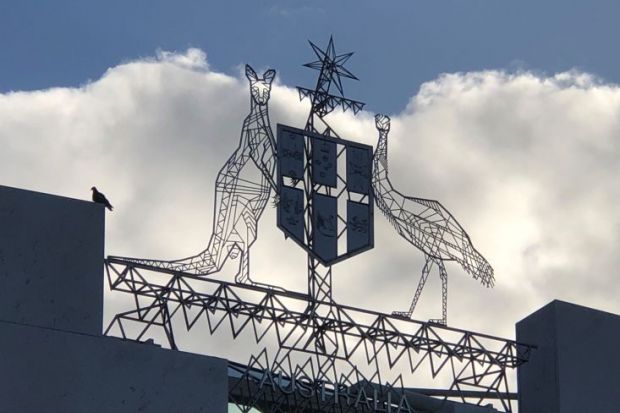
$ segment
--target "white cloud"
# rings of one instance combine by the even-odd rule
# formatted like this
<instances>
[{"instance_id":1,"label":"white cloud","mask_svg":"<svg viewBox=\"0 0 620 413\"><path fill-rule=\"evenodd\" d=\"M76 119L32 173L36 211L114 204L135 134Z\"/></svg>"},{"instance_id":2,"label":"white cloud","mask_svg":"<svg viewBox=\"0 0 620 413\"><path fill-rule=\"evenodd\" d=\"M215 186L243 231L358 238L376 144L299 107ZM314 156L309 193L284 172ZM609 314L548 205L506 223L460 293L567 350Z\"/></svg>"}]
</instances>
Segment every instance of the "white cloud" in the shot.
<instances>
[{"instance_id":1,"label":"white cloud","mask_svg":"<svg viewBox=\"0 0 620 413\"><path fill-rule=\"evenodd\" d=\"M190 69L208 69L207 57L205 52L203 50L196 48L190 48L184 53L178 53L162 50L158 50L156 55L159 62L169 62L176 65Z\"/></svg>"},{"instance_id":2,"label":"white cloud","mask_svg":"<svg viewBox=\"0 0 620 413\"><path fill-rule=\"evenodd\" d=\"M527 73L486 72L446 74L424 85L403 111L393 116L389 155L393 183L404 193L441 200L469 232L475 244L495 268L497 281L495 289L484 289L455 265L450 265L449 321L451 325L511 337L515 322L556 297L620 314L618 275L620 238L620 184L620 89L575 71L548 77ZM100 79L81 87L0 94L0 172L3 184L89 200L91 185L97 185L117 208L107 216L106 251L111 254L176 259L202 250L211 232L213 184L217 171L237 144L242 121L250 106L247 80L210 71L204 52L191 48L185 53L159 52L156 58L130 62L109 69ZM398 237L377 212L375 250L334 267L334 295L337 301L385 311L406 308L417 283L423 255ZM259 239L252 251L252 272L257 280L305 290L305 256L275 228L275 210L268 209L259 226ZM299 103L294 89L275 83L270 104L272 122L303 126L308 108L307 103ZM332 125L343 137L376 143L372 114L363 113L355 119L350 113L333 115ZM423 294L418 318L436 318L440 313L438 277L434 276ZM224 277L233 278L235 263L229 264Z\"/></svg>"}]
</instances>

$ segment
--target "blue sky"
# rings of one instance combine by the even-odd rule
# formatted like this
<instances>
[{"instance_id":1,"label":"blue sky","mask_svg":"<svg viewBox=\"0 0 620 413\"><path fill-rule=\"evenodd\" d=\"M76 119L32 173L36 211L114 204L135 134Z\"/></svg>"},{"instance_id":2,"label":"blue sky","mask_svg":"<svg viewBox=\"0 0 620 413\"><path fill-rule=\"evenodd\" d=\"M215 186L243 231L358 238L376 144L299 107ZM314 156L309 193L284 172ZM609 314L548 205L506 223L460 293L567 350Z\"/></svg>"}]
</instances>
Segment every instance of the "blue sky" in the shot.
<instances>
[{"instance_id":1,"label":"blue sky","mask_svg":"<svg viewBox=\"0 0 620 413\"><path fill-rule=\"evenodd\" d=\"M488 69L529 70L551 73L577 68L616 83L620 80L620 60L615 43L620 36L620 2L613 0L531 0L511 1L501 0L309 1L164 1L160 0L108 1L61 0L55 1L3 0L0 4L0 91L41 89L53 86L76 86L100 77L106 69L122 62L154 54L156 50L182 51L191 46L206 50L211 68L234 75L238 64L247 62L259 67L275 67L284 83L312 86L315 73L300 66L313 58L306 39L323 45L333 33L338 51L356 51L348 66L362 81L346 83L345 90L349 97L367 102L371 110L394 113L402 110L422 82L434 79L439 73Z\"/></svg>"}]
</instances>

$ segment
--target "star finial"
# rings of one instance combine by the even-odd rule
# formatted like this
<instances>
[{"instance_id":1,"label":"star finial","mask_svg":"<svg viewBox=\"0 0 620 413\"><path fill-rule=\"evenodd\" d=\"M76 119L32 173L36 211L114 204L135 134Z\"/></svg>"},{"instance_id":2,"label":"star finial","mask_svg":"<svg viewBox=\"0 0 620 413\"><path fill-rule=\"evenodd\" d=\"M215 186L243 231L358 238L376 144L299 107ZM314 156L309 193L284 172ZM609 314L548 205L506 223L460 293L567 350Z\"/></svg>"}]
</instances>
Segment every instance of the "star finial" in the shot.
<instances>
[{"instance_id":1,"label":"star finial","mask_svg":"<svg viewBox=\"0 0 620 413\"><path fill-rule=\"evenodd\" d=\"M356 80L359 79L344 67L344 63L353 55L353 52L336 55L332 36L331 36L327 47L325 51L320 48L310 41L309 42L318 59L318 60L303 65L306 67L322 71L324 76L335 84L341 95L343 95L343 90L341 78L344 77Z\"/></svg>"}]
</instances>

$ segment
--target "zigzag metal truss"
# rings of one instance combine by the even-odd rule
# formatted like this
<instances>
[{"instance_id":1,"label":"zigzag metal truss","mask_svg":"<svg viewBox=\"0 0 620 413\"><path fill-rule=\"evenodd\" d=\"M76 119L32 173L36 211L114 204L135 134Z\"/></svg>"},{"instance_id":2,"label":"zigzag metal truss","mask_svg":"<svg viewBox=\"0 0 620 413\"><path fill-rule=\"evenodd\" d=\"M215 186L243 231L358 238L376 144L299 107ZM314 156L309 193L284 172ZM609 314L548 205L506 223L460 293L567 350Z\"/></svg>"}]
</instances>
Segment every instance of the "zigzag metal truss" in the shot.
<instances>
[{"instance_id":1,"label":"zigzag metal truss","mask_svg":"<svg viewBox=\"0 0 620 413\"><path fill-rule=\"evenodd\" d=\"M328 313L318 314L307 306L309 298L306 294L288 291L278 291L257 286L237 284L194 276L176 271L158 269L154 278L151 267L112 258L106 260L106 275L111 289L132 294L136 301L136 309L117 314L104 333L140 340L147 338L154 328L162 328L168 338L170 348L175 348L172 318L182 317L188 330L194 327L201 319L207 323L211 335L223 326L228 326L234 339L244 332L251 331L257 344L267 336L276 337L282 356L274 359L281 364L294 352L306 352L315 359L313 376L305 372L308 377L320 378L336 383L342 381L342 373L332 373L336 361L348 362L353 356L362 355L369 365L377 365L373 375L363 379L369 382L381 383L380 361L386 361L389 369L405 364L412 373L424 369L435 376L441 372L451 372L453 380L450 388L464 400L468 399L468 391L479 390L477 403L481 403L488 398L499 398L505 411L511 411L508 387L507 372L528 360L531 346L496 337L414 320L407 320L381 313L332 303L319 303L330 306ZM320 330L326 346L325 353L318 354L312 344L316 330ZM288 370L288 374L302 374L303 366L297 372ZM138 333L132 334L132 325L139 327ZM246 382L251 375L243 377ZM254 367L252 362L247 371Z\"/></svg>"},{"instance_id":2,"label":"zigzag metal truss","mask_svg":"<svg viewBox=\"0 0 620 413\"><path fill-rule=\"evenodd\" d=\"M246 64L246 75L250 83L250 112L243 123L239 145L218 173L215 191L213 232L206 249L197 255L173 261L120 257L115 257L128 262L134 262L156 268L175 270L198 275L207 275L219 272L228 258L240 256L239 271L234 279L238 282L253 284L249 272L249 251L257 236L257 225L271 194L271 189L277 189L273 180L276 162L275 143L269 120L268 103L272 82L275 76L275 70L267 70L261 79L250 66Z\"/></svg>"},{"instance_id":3,"label":"zigzag metal truss","mask_svg":"<svg viewBox=\"0 0 620 413\"><path fill-rule=\"evenodd\" d=\"M338 139L338 134L329 126L324 118L335 109L339 107L344 111L351 109L356 114L363 108L364 103L344 98L341 77L357 79L344 65L353 53L336 54L332 37L324 51L313 43L309 42L318 60L303 65L309 68L320 71L314 91L298 86L299 100L310 99L311 106L305 127L306 131ZM320 303L328 303L333 302L332 293L332 267L323 265L309 253L307 263L308 278L309 312L329 311L329 308L321 308ZM307 233L308 246L312 250L314 241L314 227L312 222L314 214L314 195L318 190L319 185L313 179L313 146L310 142L304 148L306 162L303 181L303 187L305 198L305 229ZM314 334L313 344L318 352L328 355L325 341L320 328ZM329 92L333 85L341 96L334 95Z\"/></svg>"},{"instance_id":4,"label":"zigzag metal truss","mask_svg":"<svg viewBox=\"0 0 620 413\"><path fill-rule=\"evenodd\" d=\"M398 234L425 254L425 263L419 283L408 311L392 313L398 316L410 318L433 266L437 266L442 284L442 319L433 321L446 325L447 321L447 273L443 261L456 261L470 274L484 285L491 288L494 284L493 269L483 256L475 249L468 235L453 216L437 201L406 196L395 189L389 179L387 153L387 139L390 126L390 118L384 115L376 115L376 125L380 135L373 159L373 186L376 204L396 230Z\"/></svg>"},{"instance_id":5,"label":"zigzag metal truss","mask_svg":"<svg viewBox=\"0 0 620 413\"><path fill-rule=\"evenodd\" d=\"M449 374L452 380L448 395L480 404L490 398L499 399L505 411L511 411L511 396L508 391L508 371L527 361L531 347L504 339L337 304L331 296L331 267L324 267L312 257L308 257L308 293L281 290L251 282L248 269L249 249L256 238L256 225L274 187L275 145L269 124L267 103L274 71L266 71L261 80L248 65L245 70L251 86L251 111L244 123L239 146L218 174L215 205L214 231L208 246L201 254L181 260L169 261L116 257L110 257L105 261L106 274L111 290L133 294L135 309L116 314L105 333L142 341L158 328L165 333L170 348L177 349L172 321L182 319L188 331L201 321L205 321L211 334L223 328L231 331L233 339L249 332L258 344L268 337L276 337L278 349L274 358L269 358L266 351L252 357L246 367L237 366L238 378L230 386L230 398L239 402L245 411L255 406L274 411L370 411L371 401L365 398L361 409L336 403L346 389L359 389L386 397L402 397L404 393L400 373L392 383L384 382L383 366L392 371L404 367L412 373L425 370L432 375ZM300 97L312 99L312 107L305 130L338 138L323 118L337 107L359 111L364 104L329 94L330 85L335 85L342 96L340 76L356 78L341 66L352 54L335 55L332 39L324 52L311 43L319 60L306 66L321 70L315 91L299 88ZM290 383L296 382L322 389L322 399L309 401L287 391L272 392L264 384L264 372L277 375ZM234 283L202 277L219 271L225 260L241 254L240 268ZM365 377L351 361L359 357L369 372ZM304 179L305 189L312 190L311 169ZM261 172L259 180L247 170L253 164ZM381 184L389 183L386 170ZM312 159L311 146L306 154L306 159ZM405 219L394 213L391 220Z\"/></svg>"}]
</instances>

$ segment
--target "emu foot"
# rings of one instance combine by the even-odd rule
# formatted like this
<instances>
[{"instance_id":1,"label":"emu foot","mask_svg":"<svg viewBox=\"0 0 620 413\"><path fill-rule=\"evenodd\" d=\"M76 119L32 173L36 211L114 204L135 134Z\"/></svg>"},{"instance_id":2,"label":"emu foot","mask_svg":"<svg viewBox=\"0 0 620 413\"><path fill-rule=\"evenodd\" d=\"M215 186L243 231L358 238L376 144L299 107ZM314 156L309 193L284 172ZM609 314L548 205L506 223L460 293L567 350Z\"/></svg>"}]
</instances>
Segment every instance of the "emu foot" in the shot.
<instances>
[{"instance_id":1,"label":"emu foot","mask_svg":"<svg viewBox=\"0 0 620 413\"><path fill-rule=\"evenodd\" d=\"M235 278L235 282L238 284L254 286L254 287L258 287L269 290L277 290L275 291L287 292L284 288L264 283L256 282L251 279L252 278L247 277L245 278Z\"/></svg>"},{"instance_id":2,"label":"emu foot","mask_svg":"<svg viewBox=\"0 0 620 413\"><path fill-rule=\"evenodd\" d=\"M412 319L411 318L411 312L403 311L393 311L391 314L392 316L403 319L408 320Z\"/></svg>"},{"instance_id":3,"label":"emu foot","mask_svg":"<svg viewBox=\"0 0 620 413\"><path fill-rule=\"evenodd\" d=\"M429 319L428 323L435 324L446 326L447 324L446 320L444 319Z\"/></svg>"}]
</instances>

